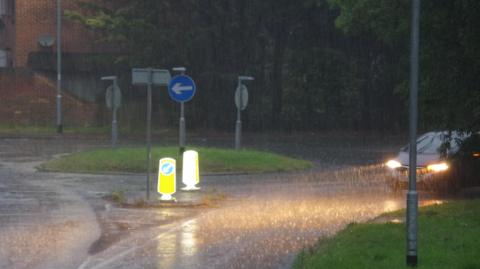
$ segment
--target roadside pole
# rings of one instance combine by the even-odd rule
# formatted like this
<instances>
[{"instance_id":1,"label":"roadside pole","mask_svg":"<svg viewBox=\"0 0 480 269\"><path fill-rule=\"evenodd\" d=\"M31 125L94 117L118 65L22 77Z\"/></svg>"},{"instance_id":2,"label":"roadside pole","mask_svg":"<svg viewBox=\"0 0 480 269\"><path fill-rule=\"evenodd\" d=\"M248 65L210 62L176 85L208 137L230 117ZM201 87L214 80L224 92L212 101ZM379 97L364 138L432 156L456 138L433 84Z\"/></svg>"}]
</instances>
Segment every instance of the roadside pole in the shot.
<instances>
[{"instance_id":1,"label":"roadside pole","mask_svg":"<svg viewBox=\"0 0 480 269\"><path fill-rule=\"evenodd\" d=\"M61 91L62 83L62 62L61 51L62 49L61 44L62 40L61 36L62 26L62 9L61 0L57 0L56 5L57 3L57 17L56 33L57 45L56 43L57 49L57 81L56 112L56 119L57 133L62 134L63 132L62 106L62 89Z\"/></svg>"},{"instance_id":2,"label":"roadside pole","mask_svg":"<svg viewBox=\"0 0 480 269\"><path fill-rule=\"evenodd\" d=\"M179 150L180 156L183 156L183 152L185 151L186 137L186 129L185 112L184 101L180 102L180 109L179 130ZM175 67L171 70L178 72L180 72L181 75L185 75L186 71L186 67Z\"/></svg>"},{"instance_id":3,"label":"roadside pole","mask_svg":"<svg viewBox=\"0 0 480 269\"><path fill-rule=\"evenodd\" d=\"M168 85L168 92L171 99L176 102L180 103L180 108L179 131L179 151L181 157L185 149L186 132L185 115L185 103L191 100L194 96L196 92L196 85L193 79L185 74L186 68L184 67L176 67L172 69L174 71L182 73L173 77Z\"/></svg>"},{"instance_id":4,"label":"roadside pole","mask_svg":"<svg viewBox=\"0 0 480 269\"><path fill-rule=\"evenodd\" d=\"M411 42L410 69L410 110L409 115L410 119L409 134L409 188L407 194L407 228L406 235L407 239L406 262L409 267L416 267L418 262L418 248L417 244L418 234L418 225L417 221L418 213L418 194L416 188L417 147L416 142L418 119L418 99L419 55L419 39L420 7L420 0L412 0Z\"/></svg>"},{"instance_id":5,"label":"roadside pole","mask_svg":"<svg viewBox=\"0 0 480 269\"><path fill-rule=\"evenodd\" d=\"M152 104L152 86L167 86L171 78L170 74L168 70L157 69L147 68L132 68L132 85L147 85L147 92L146 127L146 145L147 149L146 168L146 199L149 200L150 199L151 177L150 178L151 170L151 160L152 156L151 152L152 148L151 136Z\"/></svg>"},{"instance_id":6,"label":"roadside pole","mask_svg":"<svg viewBox=\"0 0 480 269\"><path fill-rule=\"evenodd\" d=\"M147 122L147 130L146 134L147 148L147 158L146 165L147 169L146 186L146 196L148 201L150 198L151 178L150 180L151 160L151 122L152 100L152 69L148 67L148 73L147 96L147 116L146 114Z\"/></svg>"},{"instance_id":7,"label":"roadside pole","mask_svg":"<svg viewBox=\"0 0 480 269\"><path fill-rule=\"evenodd\" d=\"M235 128L235 149L238 150L241 148L241 134L242 130L241 111L245 109L247 107L248 101L248 92L247 88L243 83L243 81L253 81L254 79L253 77L247 76L239 76L238 79L238 84L235 93L235 104L237 108L237 118Z\"/></svg>"},{"instance_id":8,"label":"roadside pole","mask_svg":"<svg viewBox=\"0 0 480 269\"><path fill-rule=\"evenodd\" d=\"M243 97L242 93L243 91L241 90L242 84L240 79L238 79L238 84L237 89L240 89L240 93L239 104L237 107L237 116L235 132L235 149L238 150L240 149L241 145L241 130L242 126L241 117L241 112L243 105Z\"/></svg>"},{"instance_id":9,"label":"roadside pole","mask_svg":"<svg viewBox=\"0 0 480 269\"><path fill-rule=\"evenodd\" d=\"M112 109L112 148L115 148L118 138L118 133L117 114L117 106L115 103L116 98L118 98L116 95L116 90L118 87L117 79L116 76L113 82L112 95L111 99Z\"/></svg>"},{"instance_id":10,"label":"roadside pole","mask_svg":"<svg viewBox=\"0 0 480 269\"><path fill-rule=\"evenodd\" d=\"M107 76L105 77L101 77L101 80L105 80L112 81L112 86L107 88L105 96L106 106L112 110L112 121L111 140L111 144L112 148L115 148L117 143L118 137L117 111L121 104L121 92L118 86L118 80L117 76Z\"/></svg>"},{"instance_id":11,"label":"roadside pole","mask_svg":"<svg viewBox=\"0 0 480 269\"><path fill-rule=\"evenodd\" d=\"M186 125L184 113L185 113L184 102L181 102L181 115L179 121L179 129L180 127L179 136L179 150L180 156L182 156L184 151L185 151L186 135Z\"/></svg>"}]
</instances>

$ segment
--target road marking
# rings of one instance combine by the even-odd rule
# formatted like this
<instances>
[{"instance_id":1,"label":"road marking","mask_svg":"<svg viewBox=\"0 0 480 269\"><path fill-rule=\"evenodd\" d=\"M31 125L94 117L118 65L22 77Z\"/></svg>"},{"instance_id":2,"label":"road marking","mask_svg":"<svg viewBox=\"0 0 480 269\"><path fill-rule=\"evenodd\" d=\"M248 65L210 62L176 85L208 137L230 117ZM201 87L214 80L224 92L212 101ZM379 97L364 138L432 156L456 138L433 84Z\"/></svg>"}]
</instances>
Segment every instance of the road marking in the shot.
<instances>
[{"instance_id":1,"label":"road marking","mask_svg":"<svg viewBox=\"0 0 480 269\"><path fill-rule=\"evenodd\" d=\"M90 269L99 269L104 268L114 262L133 252L138 249L145 247L155 241L160 239L165 236L173 232L183 228L189 225L197 219L193 218L184 222L179 226L174 227L170 229L169 229L156 237L147 241L146 243L142 245L129 248L121 252L114 256L109 259L105 260L98 264L93 267L90 267ZM85 269L87 265L92 259L93 258L89 257L76 269Z\"/></svg>"}]
</instances>

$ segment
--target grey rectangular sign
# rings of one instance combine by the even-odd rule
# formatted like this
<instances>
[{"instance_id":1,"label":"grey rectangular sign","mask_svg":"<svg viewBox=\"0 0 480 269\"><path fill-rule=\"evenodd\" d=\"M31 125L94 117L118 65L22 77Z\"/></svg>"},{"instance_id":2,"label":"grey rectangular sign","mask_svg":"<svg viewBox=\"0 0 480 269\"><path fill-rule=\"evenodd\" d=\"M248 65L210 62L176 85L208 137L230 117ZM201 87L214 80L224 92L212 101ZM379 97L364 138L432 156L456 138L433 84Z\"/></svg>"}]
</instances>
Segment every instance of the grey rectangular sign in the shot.
<instances>
[{"instance_id":1,"label":"grey rectangular sign","mask_svg":"<svg viewBox=\"0 0 480 269\"><path fill-rule=\"evenodd\" d=\"M152 84L158 86L168 86L169 82L170 82L171 78L170 72L168 70L160 69L137 68L136 68L132 69L132 84L137 85L145 85ZM150 80L151 77L151 82Z\"/></svg>"}]
</instances>

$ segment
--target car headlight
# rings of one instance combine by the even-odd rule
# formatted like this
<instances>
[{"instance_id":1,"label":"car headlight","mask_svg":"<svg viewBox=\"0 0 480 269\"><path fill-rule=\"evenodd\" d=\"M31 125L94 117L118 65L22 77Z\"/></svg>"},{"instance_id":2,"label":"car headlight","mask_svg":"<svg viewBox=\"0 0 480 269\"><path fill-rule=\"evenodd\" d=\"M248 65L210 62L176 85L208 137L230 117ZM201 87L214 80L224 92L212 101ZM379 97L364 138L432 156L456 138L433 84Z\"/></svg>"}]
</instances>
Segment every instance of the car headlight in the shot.
<instances>
[{"instance_id":1,"label":"car headlight","mask_svg":"<svg viewBox=\"0 0 480 269\"><path fill-rule=\"evenodd\" d=\"M394 169L398 168L402 166L401 163L395 160L389 160L385 165L390 168L393 169Z\"/></svg>"},{"instance_id":2,"label":"car headlight","mask_svg":"<svg viewBox=\"0 0 480 269\"><path fill-rule=\"evenodd\" d=\"M427 169L428 171L439 172L445 171L449 169L449 167L447 163L435 163L437 164L432 164L427 166Z\"/></svg>"}]
</instances>

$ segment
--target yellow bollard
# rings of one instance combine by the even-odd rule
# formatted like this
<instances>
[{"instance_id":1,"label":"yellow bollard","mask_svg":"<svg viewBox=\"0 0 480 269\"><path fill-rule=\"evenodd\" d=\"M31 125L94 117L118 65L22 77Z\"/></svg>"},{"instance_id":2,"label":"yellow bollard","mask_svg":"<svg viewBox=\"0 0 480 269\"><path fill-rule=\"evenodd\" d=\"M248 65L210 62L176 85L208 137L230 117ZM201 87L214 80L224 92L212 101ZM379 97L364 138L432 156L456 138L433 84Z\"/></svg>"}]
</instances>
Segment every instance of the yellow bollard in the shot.
<instances>
[{"instance_id":1,"label":"yellow bollard","mask_svg":"<svg viewBox=\"0 0 480 269\"><path fill-rule=\"evenodd\" d=\"M175 199L171 196L176 192L176 163L175 159L169 158L162 158L159 162L159 172L157 189L159 194L161 194L160 200L168 201Z\"/></svg>"}]
</instances>

